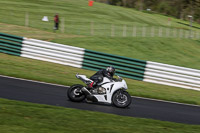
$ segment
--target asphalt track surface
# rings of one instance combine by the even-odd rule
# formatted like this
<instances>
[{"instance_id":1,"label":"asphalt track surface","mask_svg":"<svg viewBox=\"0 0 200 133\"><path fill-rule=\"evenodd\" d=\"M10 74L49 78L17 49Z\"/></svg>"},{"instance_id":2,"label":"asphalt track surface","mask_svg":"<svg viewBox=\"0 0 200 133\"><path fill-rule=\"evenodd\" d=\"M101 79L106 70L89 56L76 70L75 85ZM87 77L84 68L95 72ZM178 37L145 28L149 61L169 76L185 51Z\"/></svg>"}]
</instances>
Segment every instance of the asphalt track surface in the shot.
<instances>
[{"instance_id":1,"label":"asphalt track surface","mask_svg":"<svg viewBox=\"0 0 200 133\"><path fill-rule=\"evenodd\" d=\"M0 77L0 98L4 98L14 100L24 101L28 102L58 106L62 106L68 108L74 108L83 110L87 110L115 114L125 116L145 118L149 118L157 120L168 121L172 122L181 123L200 125L200 106L192 106L181 104L172 103L160 101L146 99L138 98L132 98L132 103L129 108L123 109L108 105L102 104L87 103L85 102L77 103L69 101L66 95L67 87L63 86L59 86L53 85L34 82L16 79L5 77Z\"/></svg>"}]
</instances>

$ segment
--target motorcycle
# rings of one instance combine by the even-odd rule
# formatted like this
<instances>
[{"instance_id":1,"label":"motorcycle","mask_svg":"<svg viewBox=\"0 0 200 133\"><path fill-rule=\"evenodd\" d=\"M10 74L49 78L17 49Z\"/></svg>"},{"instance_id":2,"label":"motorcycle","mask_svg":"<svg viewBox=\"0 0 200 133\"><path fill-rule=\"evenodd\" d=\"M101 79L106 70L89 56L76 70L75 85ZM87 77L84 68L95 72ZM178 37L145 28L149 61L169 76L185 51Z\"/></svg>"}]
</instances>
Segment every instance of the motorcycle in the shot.
<instances>
[{"instance_id":1,"label":"motorcycle","mask_svg":"<svg viewBox=\"0 0 200 133\"><path fill-rule=\"evenodd\" d=\"M97 102L103 103L112 104L117 107L122 108L128 107L131 103L131 97L127 91L126 91L128 88L125 80L118 76L118 79L114 80L111 80L106 77L104 77L102 82L98 83L95 88L90 89L85 86L78 84L73 85L68 89L67 94L69 99L74 102L80 102L85 100L86 98L86 101ZM82 81L87 85L93 82L92 80L86 77L86 75L82 75L76 74L76 78L80 79Z\"/></svg>"}]
</instances>

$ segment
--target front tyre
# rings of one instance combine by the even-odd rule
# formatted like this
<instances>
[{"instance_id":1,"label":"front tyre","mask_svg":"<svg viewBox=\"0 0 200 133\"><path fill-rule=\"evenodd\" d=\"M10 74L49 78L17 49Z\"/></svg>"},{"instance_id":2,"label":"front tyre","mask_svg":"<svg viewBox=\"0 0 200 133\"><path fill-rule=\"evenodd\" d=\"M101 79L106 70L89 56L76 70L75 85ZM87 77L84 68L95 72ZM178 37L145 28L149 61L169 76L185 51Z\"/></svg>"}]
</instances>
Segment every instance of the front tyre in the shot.
<instances>
[{"instance_id":1,"label":"front tyre","mask_svg":"<svg viewBox=\"0 0 200 133\"><path fill-rule=\"evenodd\" d=\"M117 107L122 108L128 107L131 103L131 97L128 92L122 90L118 90L120 91L115 92L112 98L112 100L113 104Z\"/></svg>"},{"instance_id":2,"label":"front tyre","mask_svg":"<svg viewBox=\"0 0 200 133\"><path fill-rule=\"evenodd\" d=\"M85 95L81 90L83 86L78 84L72 86L68 89L67 93L68 97L71 101L77 102L80 102L84 100L85 99Z\"/></svg>"}]
</instances>

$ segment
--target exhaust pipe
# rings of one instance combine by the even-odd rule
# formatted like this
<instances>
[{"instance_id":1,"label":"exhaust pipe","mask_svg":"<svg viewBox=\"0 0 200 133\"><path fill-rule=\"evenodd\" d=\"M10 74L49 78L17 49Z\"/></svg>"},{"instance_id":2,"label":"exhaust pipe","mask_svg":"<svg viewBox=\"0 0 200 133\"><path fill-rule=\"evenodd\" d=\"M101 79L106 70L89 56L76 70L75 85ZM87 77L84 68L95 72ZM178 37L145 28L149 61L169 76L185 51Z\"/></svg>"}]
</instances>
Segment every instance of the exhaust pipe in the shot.
<instances>
[{"instance_id":1,"label":"exhaust pipe","mask_svg":"<svg viewBox=\"0 0 200 133\"><path fill-rule=\"evenodd\" d=\"M92 94L87 88L84 87L80 90L84 92L87 98L88 99L94 102L98 102L97 98L94 96Z\"/></svg>"},{"instance_id":2,"label":"exhaust pipe","mask_svg":"<svg viewBox=\"0 0 200 133\"><path fill-rule=\"evenodd\" d=\"M90 91L84 87L81 89L86 95L92 95Z\"/></svg>"}]
</instances>

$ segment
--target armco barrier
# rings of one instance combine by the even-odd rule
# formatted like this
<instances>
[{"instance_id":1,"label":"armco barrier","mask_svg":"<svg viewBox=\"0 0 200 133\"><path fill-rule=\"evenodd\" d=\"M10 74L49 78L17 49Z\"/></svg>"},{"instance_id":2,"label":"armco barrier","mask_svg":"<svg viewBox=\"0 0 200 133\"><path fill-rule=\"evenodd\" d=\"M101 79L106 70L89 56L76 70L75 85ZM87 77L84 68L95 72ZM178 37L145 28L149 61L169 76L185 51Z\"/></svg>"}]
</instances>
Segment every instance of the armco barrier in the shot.
<instances>
[{"instance_id":1,"label":"armco barrier","mask_svg":"<svg viewBox=\"0 0 200 133\"><path fill-rule=\"evenodd\" d=\"M23 37L16 36L3 33L0 33L0 52L14 55L20 56L21 52L22 43Z\"/></svg>"},{"instance_id":2,"label":"armco barrier","mask_svg":"<svg viewBox=\"0 0 200 133\"><path fill-rule=\"evenodd\" d=\"M82 65L84 54L84 49L81 48L64 45L59 44L55 43L49 42L33 39L24 38L23 42L23 46L21 50L21 56L24 57L40 60L47 61L60 64L67 65L80 68L82 67Z\"/></svg>"},{"instance_id":3,"label":"armco barrier","mask_svg":"<svg viewBox=\"0 0 200 133\"><path fill-rule=\"evenodd\" d=\"M111 65L115 67L117 69L116 73L117 75L133 79L139 80L143 80L146 63L146 61L139 60L131 58L127 58L127 57L113 55L95 51L89 50L85 50L85 54L83 64L83 68L85 69L94 70L98 70L102 68L104 68Z\"/></svg>"},{"instance_id":4,"label":"armco barrier","mask_svg":"<svg viewBox=\"0 0 200 133\"><path fill-rule=\"evenodd\" d=\"M146 62L144 61L134 59L125 57L108 54L98 52L89 50L86 50L82 48L75 47L49 42L33 39L24 38L23 42L23 46L21 50L21 56L24 57L35 59L57 63L65 65L92 70L99 70L99 69L107 67L107 66L111 65L117 68L117 74L121 76L138 80L143 80L143 76Z\"/></svg>"},{"instance_id":5,"label":"armco barrier","mask_svg":"<svg viewBox=\"0 0 200 133\"><path fill-rule=\"evenodd\" d=\"M97 71L102 68L112 65L117 69L116 74L123 77L154 83L190 89L196 90L200 91L200 70L182 67L171 65L148 61L139 60L131 58L104 53L85 49L61 44L44 41L33 39L31 39L0 33L0 52L24 57L34 59L56 63L70 66L80 68Z\"/></svg>"},{"instance_id":6,"label":"armco barrier","mask_svg":"<svg viewBox=\"0 0 200 133\"><path fill-rule=\"evenodd\" d=\"M154 83L167 85L184 88L188 89L199 90L200 92L200 70L193 69L189 68L182 67L171 65L154 62L147 61L147 63L145 71L144 81Z\"/></svg>"}]
</instances>

